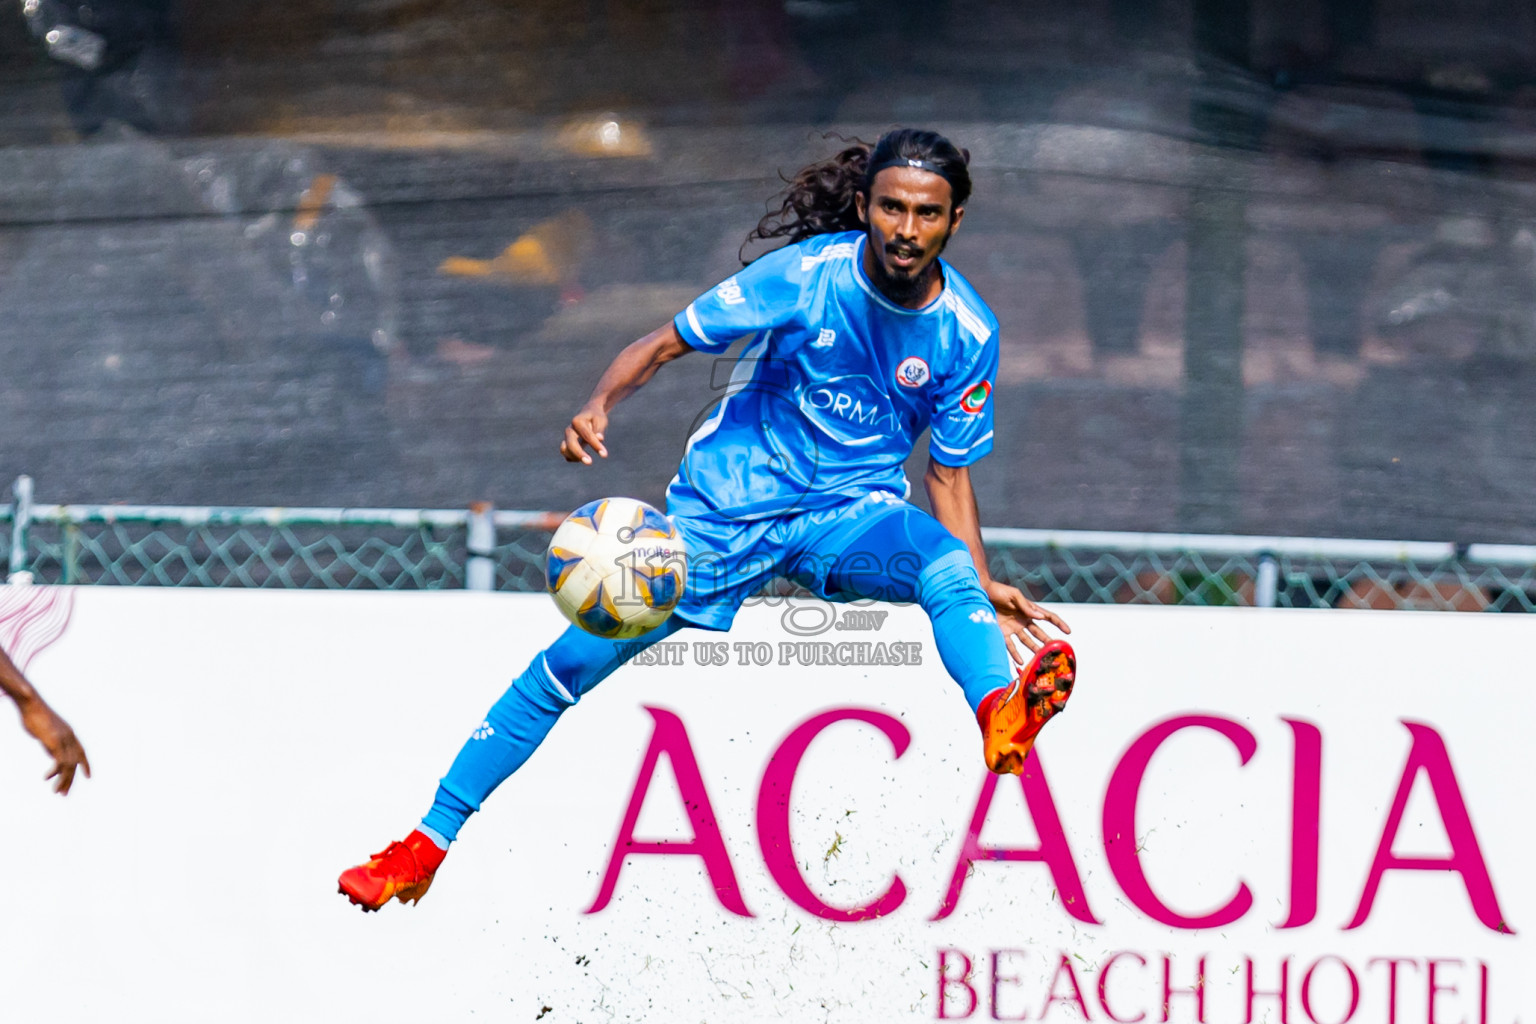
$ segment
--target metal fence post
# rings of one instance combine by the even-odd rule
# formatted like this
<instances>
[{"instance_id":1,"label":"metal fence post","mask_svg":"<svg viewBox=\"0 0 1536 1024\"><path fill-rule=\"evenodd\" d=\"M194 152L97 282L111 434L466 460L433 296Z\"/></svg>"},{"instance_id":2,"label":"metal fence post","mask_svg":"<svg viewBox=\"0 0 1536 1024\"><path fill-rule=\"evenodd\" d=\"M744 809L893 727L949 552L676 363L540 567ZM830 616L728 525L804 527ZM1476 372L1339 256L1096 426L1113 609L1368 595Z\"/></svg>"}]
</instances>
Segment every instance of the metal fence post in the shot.
<instances>
[{"instance_id":1,"label":"metal fence post","mask_svg":"<svg viewBox=\"0 0 1536 1024\"><path fill-rule=\"evenodd\" d=\"M1259 607L1271 608L1276 606L1279 580L1279 565L1276 556L1269 552L1264 552L1259 555L1257 576L1255 584L1255 605Z\"/></svg>"},{"instance_id":2,"label":"metal fence post","mask_svg":"<svg viewBox=\"0 0 1536 1024\"><path fill-rule=\"evenodd\" d=\"M28 557L28 538L33 499L33 482L31 476L19 475L13 483L12 522L10 559L7 583L27 584L32 582L32 573L27 569Z\"/></svg>"},{"instance_id":3,"label":"metal fence post","mask_svg":"<svg viewBox=\"0 0 1536 1024\"><path fill-rule=\"evenodd\" d=\"M495 544L494 507L489 501L478 501L471 504L468 520L467 553L465 572L465 590L490 591L495 589L495 564L494 551Z\"/></svg>"}]
</instances>

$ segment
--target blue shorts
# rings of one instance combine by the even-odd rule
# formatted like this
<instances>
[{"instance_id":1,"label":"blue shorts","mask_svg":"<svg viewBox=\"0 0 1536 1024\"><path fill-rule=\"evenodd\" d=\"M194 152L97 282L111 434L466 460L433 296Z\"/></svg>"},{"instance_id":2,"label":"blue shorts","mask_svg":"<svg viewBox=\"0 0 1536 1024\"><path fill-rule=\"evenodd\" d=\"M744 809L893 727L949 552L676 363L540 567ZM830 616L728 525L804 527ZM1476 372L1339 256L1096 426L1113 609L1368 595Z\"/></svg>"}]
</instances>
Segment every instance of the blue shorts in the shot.
<instances>
[{"instance_id":1,"label":"blue shorts","mask_svg":"<svg viewBox=\"0 0 1536 1024\"><path fill-rule=\"evenodd\" d=\"M836 601L867 599L900 602L916 602L921 574L940 560L970 563L969 551L934 517L890 492L878 491L831 507L806 510L771 519L743 520L674 516L673 520L689 548L689 579L675 615L690 625L718 631L728 631L742 602L760 592L773 577L786 577L821 598Z\"/></svg>"}]
</instances>

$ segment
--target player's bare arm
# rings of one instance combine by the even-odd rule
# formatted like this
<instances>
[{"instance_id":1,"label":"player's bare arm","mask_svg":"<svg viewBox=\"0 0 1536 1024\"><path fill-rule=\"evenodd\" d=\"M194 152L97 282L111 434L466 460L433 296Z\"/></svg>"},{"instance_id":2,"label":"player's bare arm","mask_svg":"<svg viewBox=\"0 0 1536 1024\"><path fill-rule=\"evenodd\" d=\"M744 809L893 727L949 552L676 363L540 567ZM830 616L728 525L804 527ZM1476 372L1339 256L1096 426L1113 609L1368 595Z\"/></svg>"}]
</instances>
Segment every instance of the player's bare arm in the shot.
<instances>
[{"instance_id":1,"label":"player's bare arm","mask_svg":"<svg viewBox=\"0 0 1536 1024\"><path fill-rule=\"evenodd\" d=\"M4 651L0 649L0 690L14 701L20 713L23 727L42 744L55 763L46 779L57 779L54 791L66 796L72 786L77 768L82 769L88 778L91 773L83 748L71 728L42 698Z\"/></svg>"},{"instance_id":2,"label":"player's bare arm","mask_svg":"<svg viewBox=\"0 0 1536 1024\"><path fill-rule=\"evenodd\" d=\"M983 586L997 612L999 625L1008 641L1009 653L1020 666L1028 662L1011 638L1015 638L1031 651L1037 651L1052 639L1040 624L1046 621L1064 633L1071 633L1070 627L1056 614L1032 601L1017 588L991 578L980 534L979 511L970 478L969 467L950 467L930 458L924 479L925 487L934 516L967 546Z\"/></svg>"},{"instance_id":3,"label":"player's bare arm","mask_svg":"<svg viewBox=\"0 0 1536 1024\"><path fill-rule=\"evenodd\" d=\"M609 454L603 441L608 415L614 407L645 384L661 366L693 350L681 337L673 324L669 323L626 346L615 358L602 375L588 400L574 416L561 443L560 450L566 461L593 464L588 448L603 458Z\"/></svg>"}]
</instances>

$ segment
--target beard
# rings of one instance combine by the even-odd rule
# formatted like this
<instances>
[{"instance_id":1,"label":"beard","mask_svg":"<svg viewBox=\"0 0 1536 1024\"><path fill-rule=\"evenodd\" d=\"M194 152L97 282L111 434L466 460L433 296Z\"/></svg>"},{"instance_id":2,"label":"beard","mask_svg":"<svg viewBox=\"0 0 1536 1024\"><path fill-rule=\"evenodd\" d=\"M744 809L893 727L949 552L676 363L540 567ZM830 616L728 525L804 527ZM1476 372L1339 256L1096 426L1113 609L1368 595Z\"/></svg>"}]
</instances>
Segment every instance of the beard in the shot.
<instances>
[{"instance_id":1,"label":"beard","mask_svg":"<svg viewBox=\"0 0 1536 1024\"><path fill-rule=\"evenodd\" d=\"M907 305L918 300L928 291L933 281L940 273L938 258L947 246L951 232L947 232L932 260L916 273L892 273L887 267L883 259L874 260L873 283L881 293L899 305ZM881 243L871 228L867 233L867 244L882 253L888 253L893 247Z\"/></svg>"}]
</instances>

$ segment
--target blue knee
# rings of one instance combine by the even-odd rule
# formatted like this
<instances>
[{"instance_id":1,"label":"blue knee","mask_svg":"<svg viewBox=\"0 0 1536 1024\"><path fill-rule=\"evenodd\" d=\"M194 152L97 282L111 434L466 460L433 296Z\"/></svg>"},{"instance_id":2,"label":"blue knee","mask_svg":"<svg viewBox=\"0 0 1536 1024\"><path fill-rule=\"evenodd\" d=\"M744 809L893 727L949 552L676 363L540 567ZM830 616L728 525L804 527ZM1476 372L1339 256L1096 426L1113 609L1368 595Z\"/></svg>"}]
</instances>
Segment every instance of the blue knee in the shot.
<instances>
[{"instance_id":1,"label":"blue knee","mask_svg":"<svg viewBox=\"0 0 1536 1024\"><path fill-rule=\"evenodd\" d=\"M559 701L562 709L574 703L636 654L684 627L686 623L674 615L644 636L628 640L612 640L590 634L574 626L569 627L532 663L539 680L528 685L544 695L545 699Z\"/></svg>"},{"instance_id":2,"label":"blue knee","mask_svg":"<svg viewBox=\"0 0 1536 1024\"><path fill-rule=\"evenodd\" d=\"M502 710L513 710L519 696L543 712L558 714L579 700L579 693L564 682L551 670L546 653L535 657L527 669L514 680L506 695L492 709L493 715Z\"/></svg>"},{"instance_id":3,"label":"blue knee","mask_svg":"<svg viewBox=\"0 0 1536 1024\"><path fill-rule=\"evenodd\" d=\"M582 695L603 680L624 660L621 651L616 650L617 642L597 637L572 626L559 636L532 665L537 671L529 674L538 678L529 686L541 692L545 699L560 701L562 708L578 701Z\"/></svg>"}]
</instances>

